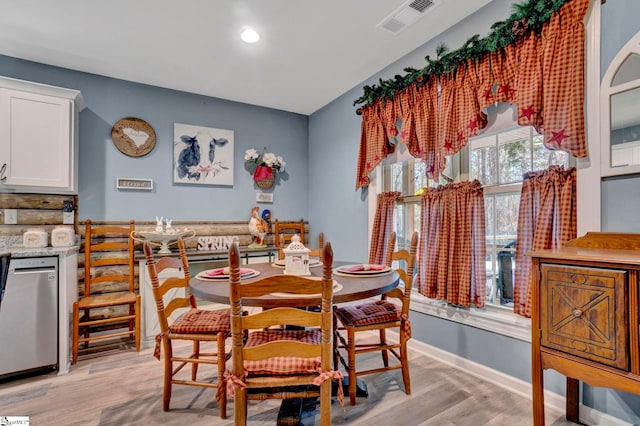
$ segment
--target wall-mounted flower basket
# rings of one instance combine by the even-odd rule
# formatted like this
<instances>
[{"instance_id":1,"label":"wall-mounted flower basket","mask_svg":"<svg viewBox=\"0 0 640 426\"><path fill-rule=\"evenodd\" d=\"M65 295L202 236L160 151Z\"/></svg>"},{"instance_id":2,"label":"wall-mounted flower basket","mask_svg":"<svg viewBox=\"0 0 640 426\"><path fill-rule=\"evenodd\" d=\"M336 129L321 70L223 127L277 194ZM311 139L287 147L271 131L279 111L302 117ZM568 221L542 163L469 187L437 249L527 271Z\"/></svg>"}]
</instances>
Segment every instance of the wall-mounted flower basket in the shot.
<instances>
[{"instance_id":1,"label":"wall-mounted flower basket","mask_svg":"<svg viewBox=\"0 0 640 426\"><path fill-rule=\"evenodd\" d=\"M255 163L255 169L253 172L253 178L259 188L264 189L269 189L273 187L275 179L276 172L283 172L286 164L281 157L266 151L266 146L260 154L254 149L248 149L245 153L245 162L250 164L252 167Z\"/></svg>"},{"instance_id":2,"label":"wall-mounted flower basket","mask_svg":"<svg viewBox=\"0 0 640 426\"><path fill-rule=\"evenodd\" d=\"M253 176L254 180L259 188L264 189L269 189L273 186L275 179L275 174L272 168L262 165L257 166Z\"/></svg>"}]
</instances>

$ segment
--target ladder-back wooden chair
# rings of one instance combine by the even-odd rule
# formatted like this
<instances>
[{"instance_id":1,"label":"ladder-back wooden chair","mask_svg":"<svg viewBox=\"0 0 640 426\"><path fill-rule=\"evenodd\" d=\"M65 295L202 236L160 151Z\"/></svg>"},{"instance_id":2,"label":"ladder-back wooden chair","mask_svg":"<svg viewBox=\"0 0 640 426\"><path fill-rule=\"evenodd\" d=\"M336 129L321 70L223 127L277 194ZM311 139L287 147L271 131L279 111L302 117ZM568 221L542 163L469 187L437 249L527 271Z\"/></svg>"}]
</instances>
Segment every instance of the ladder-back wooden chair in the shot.
<instances>
[{"instance_id":1,"label":"ladder-back wooden chair","mask_svg":"<svg viewBox=\"0 0 640 426\"><path fill-rule=\"evenodd\" d=\"M191 278L184 242L181 236L178 241L179 258L171 257L161 257L156 261L153 256L153 252L149 242L145 242L143 247L159 320L160 333L156 338L155 356L160 359L160 344L164 353L163 410L168 412L173 384L185 385L216 389L216 398L219 404L221 418L226 418L227 395L223 380L226 362L232 354L226 351L226 340L230 335L230 309L212 310L203 310L197 309L195 298L189 291L189 282ZM217 381L197 381L197 375L199 364L217 365ZM177 341L192 341L192 352L186 356L175 353L172 342ZM159 274L168 269L182 270L182 277L171 276L160 282ZM200 342L216 342L216 352L200 352ZM177 374L187 365L191 366L190 379Z\"/></svg>"},{"instance_id":2,"label":"ladder-back wooden chair","mask_svg":"<svg viewBox=\"0 0 640 426\"><path fill-rule=\"evenodd\" d=\"M338 362L342 363L348 374L350 404L355 406L356 398L356 380L358 376L376 373L390 370L401 369L404 387L406 394L411 394L409 368L407 350L407 343L411 336L409 317L409 310L418 239L418 232L412 235L409 251L405 250L393 251L395 244L395 233L392 234L387 250L386 262L388 267L395 261L402 264L397 270L404 288L398 287L382 295L381 300L358 305L338 307L334 308L334 369L338 369ZM383 366L379 368L358 371L356 365L356 355L381 350ZM375 342L356 341L356 333L375 330L379 331L379 339ZM386 330L394 328L398 329L399 338L397 342L387 342ZM389 353L393 354L399 363L389 364ZM398 303L394 303L389 299L395 299ZM346 351L346 361L344 355Z\"/></svg>"},{"instance_id":3,"label":"ladder-back wooden chair","mask_svg":"<svg viewBox=\"0 0 640 426\"><path fill-rule=\"evenodd\" d=\"M284 259L284 255L282 249L290 243L292 236L296 234L300 236L300 241L303 245L305 242L305 235L304 222L302 219L298 222L281 222L276 218L273 225L274 245L280 247L279 254L279 259Z\"/></svg>"},{"instance_id":4,"label":"ladder-back wooden chair","mask_svg":"<svg viewBox=\"0 0 640 426\"><path fill-rule=\"evenodd\" d=\"M321 231L318 238L318 248L306 247L310 249L309 256L312 257L321 258L324 246L324 235ZM278 259L283 260L285 256L283 251L286 246L284 241L284 237L281 233L278 244Z\"/></svg>"},{"instance_id":5,"label":"ladder-back wooden chair","mask_svg":"<svg viewBox=\"0 0 640 426\"><path fill-rule=\"evenodd\" d=\"M72 364L77 363L79 345L83 344L86 349L91 341L127 336L135 342L136 351L140 351L140 295L136 294L134 286L135 272L134 266L135 260L134 242L131 234L135 228L135 221L131 220L128 226L112 226L94 227L89 219L85 222L84 257L84 286L81 297L73 305L72 346Z\"/></svg>"},{"instance_id":6,"label":"ladder-back wooden chair","mask_svg":"<svg viewBox=\"0 0 640 426\"><path fill-rule=\"evenodd\" d=\"M232 345L232 371L228 378L228 393L235 394L234 413L235 425L245 425L247 420L247 400L286 399L319 396L321 425L331 424L331 379L341 381L341 374L331 370L332 336L332 310L333 282L332 273L333 255L330 243L326 244L323 255L323 279L280 274L268 277L246 284L241 283L239 271L240 258L238 248L235 242L229 250L230 270L230 286ZM311 294L322 295L321 312L311 312L287 306L285 297L282 306L248 315L243 315L243 298L255 298L274 293L291 293L291 297L307 297ZM279 324L284 324L306 328L299 330L287 330L268 328Z\"/></svg>"}]
</instances>

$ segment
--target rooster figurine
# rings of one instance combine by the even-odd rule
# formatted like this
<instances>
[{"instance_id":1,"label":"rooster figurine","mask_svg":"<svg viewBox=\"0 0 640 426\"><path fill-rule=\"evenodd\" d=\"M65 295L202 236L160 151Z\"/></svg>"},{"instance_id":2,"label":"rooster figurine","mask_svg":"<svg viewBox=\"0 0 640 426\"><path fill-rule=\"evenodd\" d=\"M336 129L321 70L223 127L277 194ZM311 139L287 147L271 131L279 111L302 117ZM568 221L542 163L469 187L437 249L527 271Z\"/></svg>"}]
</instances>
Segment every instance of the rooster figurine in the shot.
<instances>
[{"instance_id":1,"label":"rooster figurine","mask_svg":"<svg viewBox=\"0 0 640 426\"><path fill-rule=\"evenodd\" d=\"M252 213L251 218L249 222L249 231L252 236L253 242L247 247L252 248L262 248L266 247L264 240L267 232L268 226L267 222L259 216L258 212L260 207L256 206L252 208Z\"/></svg>"}]
</instances>

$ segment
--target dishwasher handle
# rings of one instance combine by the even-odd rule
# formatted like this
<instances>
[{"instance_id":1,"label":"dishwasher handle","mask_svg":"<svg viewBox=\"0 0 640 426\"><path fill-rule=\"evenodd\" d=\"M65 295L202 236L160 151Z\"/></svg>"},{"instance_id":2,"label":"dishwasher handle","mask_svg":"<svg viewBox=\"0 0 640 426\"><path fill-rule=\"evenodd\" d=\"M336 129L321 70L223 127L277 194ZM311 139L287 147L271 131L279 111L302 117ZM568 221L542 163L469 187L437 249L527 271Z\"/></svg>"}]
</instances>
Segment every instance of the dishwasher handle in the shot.
<instances>
[{"instance_id":1,"label":"dishwasher handle","mask_svg":"<svg viewBox=\"0 0 640 426\"><path fill-rule=\"evenodd\" d=\"M10 271L9 275L17 277L20 276L38 275L47 274L47 282L53 282L57 280L57 272L55 268L34 268L32 269L17 269L13 271Z\"/></svg>"}]
</instances>

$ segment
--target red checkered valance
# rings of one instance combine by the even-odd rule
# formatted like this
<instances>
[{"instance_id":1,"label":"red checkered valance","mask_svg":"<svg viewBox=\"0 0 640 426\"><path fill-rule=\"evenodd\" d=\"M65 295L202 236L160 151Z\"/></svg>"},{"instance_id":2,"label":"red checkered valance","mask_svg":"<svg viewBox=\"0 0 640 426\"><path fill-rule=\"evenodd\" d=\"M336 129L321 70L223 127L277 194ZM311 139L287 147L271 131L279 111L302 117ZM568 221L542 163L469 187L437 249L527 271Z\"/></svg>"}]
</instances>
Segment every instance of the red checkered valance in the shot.
<instances>
[{"instance_id":1,"label":"red checkered valance","mask_svg":"<svg viewBox=\"0 0 640 426\"><path fill-rule=\"evenodd\" d=\"M464 59L451 71L437 75L424 75L402 91L397 90L391 98L381 98L361 108L362 120L356 182L356 190L370 183L369 174L385 157L394 152L398 142L404 142L412 156L424 160L429 178L436 178L445 168L445 156L455 154L488 123L483 109L497 102L516 103L518 108L518 124L524 126L533 125L544 137L544 145L551 150L562 150L575 157L586 157L584 92L585 38L584 19L590 0L571 0L560 7L538 31L519 29L515 42L487 53L476 59ZM396 126L399 119L403 123L399 132Z\"/></svg>"}]
</instances>

